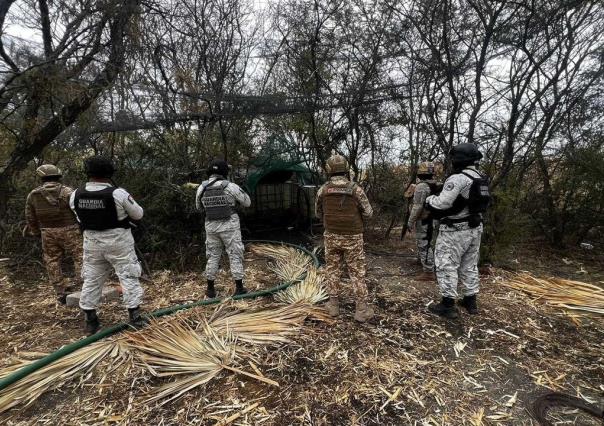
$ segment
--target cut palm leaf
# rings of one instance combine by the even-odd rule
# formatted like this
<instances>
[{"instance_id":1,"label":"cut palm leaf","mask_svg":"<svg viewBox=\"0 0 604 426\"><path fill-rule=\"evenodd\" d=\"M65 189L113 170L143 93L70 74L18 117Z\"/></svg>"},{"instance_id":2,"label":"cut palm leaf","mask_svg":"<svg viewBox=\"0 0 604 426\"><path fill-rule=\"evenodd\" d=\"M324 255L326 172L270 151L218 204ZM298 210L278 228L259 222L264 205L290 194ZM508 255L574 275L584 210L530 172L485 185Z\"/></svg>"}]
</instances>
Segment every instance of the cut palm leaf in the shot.
<instances>
[{"instance_id":1,"label":"cut palm leaf","mask_svg":"<svg viewBox=\"0 0 604 426\"><path fill-rule=\"evenodd\" d=\"M89 373L104 359L108 357L114 359L114 368L122 364L129 357L128 350L120 339L94 343L82 348L32 373L0 391L0 413L20 404L29 405L46 392L59 387L66 382L77 377L84 377ZM31 362L20 362L16 366L12 366L0 373L0 377L4 377L9 373L15 371L17 367L23 367Z\"/></svg>"},{"instance_id":2,"label":"cut palm leaf","mask_svg":"<svg viewBox=\"0 0 604 426\"><path fill-rule=\"evenodd\" d=\"M528 273L516 274L512 279L502 282L504 286L520 291L534 298L534 300L559 309L573 311L573 317L580 315L584 316L593 315L604 315L604 289L588 283L553 277L547 278L542 278L536 277Z\"/></svg>"},{"instance_id":3,"label":"cut palm leaf","mask_svg":"<svg viewBox=\"0 0 604 426\"><path fill-rule=\"evenodd\" d=\"M156 390L147 402L162 400L161 405L180 397L185 393L210 381L225 369L254 378L273 385L277 383L267 379L244 371L231 366L235 359L236 340L229 332L222 336L215 332L209 324L203 323L202 329L199 333L189 326L187 319L181 316L166 322L153 321L143 332L133 333L129 336L129 344L137 350L138 358L151 374L158 377L186 376L172 382L165 384Z\"/></svg>"},{"instance_id":4,"label":"cut palm leaf","mask_svg":"<svg viewBox=\"0 0 604 426\"><path fill-rule=\"evenodd\" d=\"M305 278L302 282L291 285L286 289L276 294L275 299L280 302L290 304L301 303L316 304L329 298L323 284L323 277L320 275L315 267L309 267Z\"/></svg>"}]
</instances>

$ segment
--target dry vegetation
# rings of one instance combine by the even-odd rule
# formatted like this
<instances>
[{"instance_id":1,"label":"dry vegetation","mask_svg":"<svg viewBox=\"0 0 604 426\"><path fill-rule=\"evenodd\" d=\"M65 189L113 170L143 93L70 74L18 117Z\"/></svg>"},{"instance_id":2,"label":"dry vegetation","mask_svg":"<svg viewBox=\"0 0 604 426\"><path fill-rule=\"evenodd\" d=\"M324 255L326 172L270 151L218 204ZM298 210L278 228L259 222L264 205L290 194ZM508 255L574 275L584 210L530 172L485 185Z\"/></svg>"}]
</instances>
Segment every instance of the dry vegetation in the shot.
<instances>
[{"instance_id":1,"label":"dry vegetation","mask_svg":"<svg viewBox=\"0 0 604 426\"><path fill-rule=\"evenodd\" d=\"M473 318L463 314L458 323L435 319L424 308L435 295L434 284L414 280L420 268L412 263L408 247L379 247L379 255L368 253L369 281L379 316L372 323L360 325L352 321L353 301L345 297L344 316L332 323L318 310L299 303L285 305L265 299L248 302L229 302L218 307L202 307L159 320L143 331L128 333L117 340L137 349L127 356L107 357L84 379L70 380L25 408L13 408L0 416L2 424L243 424L359 424L478 425L482 424L537 425L527 410L536 397L551 390L572 394L600 406L604 405L604 349L601 318L586 317L577 326L563 311L508 287L514 274L493 269L483 279L482 314ZM1 296L10 302L1 317L3 365L8 365L18 357L35 357L79 337L80 320L75 311L54 307L50 299L42 301L43 310L36 312L34 295L50 290L44 285L22 289L12 277L2 277ZM174 276L166 272L156 274L146 286L150 309L200 297L202 291L197 274ZM267 262L250 258L248 287L268 288L277 278ZM556 409L549 417L559 424L600 424L580 414ZM125 316L116 304L101 312L107 324ZM293 288L287 301L304 300L302 287ZM320 287L320 278L311 272L306 281ZM224 295L226 274L221 276L219 291Z\"/></svg>"}]
</instances>

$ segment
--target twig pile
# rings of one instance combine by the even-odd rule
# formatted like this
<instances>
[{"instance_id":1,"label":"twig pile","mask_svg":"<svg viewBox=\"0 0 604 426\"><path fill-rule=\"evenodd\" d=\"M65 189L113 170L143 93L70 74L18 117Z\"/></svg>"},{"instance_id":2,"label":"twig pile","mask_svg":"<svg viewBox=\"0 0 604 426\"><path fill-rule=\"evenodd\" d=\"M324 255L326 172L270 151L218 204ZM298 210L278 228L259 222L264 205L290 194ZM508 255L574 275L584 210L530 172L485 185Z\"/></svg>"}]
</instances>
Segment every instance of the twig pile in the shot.
<instances>
[{"instance_id":1,"label":"twig pile","mask_svg":"<svg viewBox=\"0 0 604 426\"><path fill-rule=\"evenodd\" d=\"M581 315L604 315L604 289L600 287L584 282L568 280L554 277L546 278L539 278L527 273L522 273L517 275L508 281L503 281L503 285L510 288L521 291L533 297L535 301L539 301L543 302L547 305L562 309L575 311Z\"/></svg>"}]
</instances>

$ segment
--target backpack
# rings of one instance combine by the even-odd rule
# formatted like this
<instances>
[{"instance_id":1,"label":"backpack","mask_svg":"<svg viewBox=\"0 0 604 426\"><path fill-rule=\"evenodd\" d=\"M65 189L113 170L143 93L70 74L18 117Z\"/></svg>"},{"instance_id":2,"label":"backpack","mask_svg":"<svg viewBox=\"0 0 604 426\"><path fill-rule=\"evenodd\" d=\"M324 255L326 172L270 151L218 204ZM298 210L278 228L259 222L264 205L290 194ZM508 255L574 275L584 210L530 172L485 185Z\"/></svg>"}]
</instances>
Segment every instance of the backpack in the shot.
<instances>
[{"instance_id":1,"label":"backpack","mask_svg":"<svg viewBox=\"0 0 604 426\"><path fill-rule=\"evenodd\" d=\"M482 176L478 178L474 177L469 174L463 172L461 173L473 180L469 192L469 197L467 201L467 205L470 213L472 215L485 213L491 202L492 198L490 192L488 178Z\"/></svg>"}]
</instances>

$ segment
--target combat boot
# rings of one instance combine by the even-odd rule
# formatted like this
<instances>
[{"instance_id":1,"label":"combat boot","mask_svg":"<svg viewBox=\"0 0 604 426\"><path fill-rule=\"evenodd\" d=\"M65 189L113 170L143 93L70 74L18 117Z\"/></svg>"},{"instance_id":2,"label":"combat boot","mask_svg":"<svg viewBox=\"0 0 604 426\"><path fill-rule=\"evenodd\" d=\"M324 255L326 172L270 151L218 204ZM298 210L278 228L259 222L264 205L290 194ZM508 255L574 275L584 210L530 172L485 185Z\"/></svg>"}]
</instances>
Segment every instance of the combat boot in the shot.
<instances>
[{"instance_id":1,"label":"combat boot","mask_svg":"<svg viewBox=\"0 0 604 426\"><path fill-rule=\"evenodd\" d=\"M207 298L211 299L216 298L216 292L214 286L214 280L207 280L207 287L206 292L205 294Z\"/></svg>"},{"instance_id":2,"label":"combat boot","mask_svg":"<svg viewBox=\"0 0 604 426\"><path fill-rule=\"evenodd\" d=\"M339 300L337 296L331 296L327 302L324 306L330 316L335 317L339 316L340 312L339 305Z\"/></svg>"},{"instance_id":3,"label":"combat boot","mask_svg":"<svg viewBox=\"0 0 604 426\"><path fill-rule=\"evenodd\" d=\"M464 297L459 303L459 305L466 309L469 314L474 315L478 314L478 310L477 306L476 295L471 295L473 296L464 296Z\"/></svg>"},{"instance_id":4,"label":"combat boot","mask_svg":"<svg viewBox=\"0 0 604 426\"><path fill-rule=\"evenodd\" d=\"M455 319L459 316L455 305L455 301L453 298L443 297L441 302L436 304L432 304L428 307L429 311L437 315L444 317L448 319Z\"/></svg>"},{"instance_id":5,"label":"combat boot","mask_svg":"<svg viewBox=\"0 0 604 426\"><path fill-rule=\"evenodd\" d=\"M243 285L243 281L241 280L235 280L236 287L233 296L237 296L245 294L248 292L246 288Z\"/></svg>"},{"instance_id":6,"label":"combat boot","mask_svg":"<svg viewBox=\"0 0 604 426\"><path fill-rule=\"evenodd\" d=\"M85 322L85 331L88 336L90 336L96 333L100 327L100 323L96 313L96 310L92 309L93 310L84 310L85 316L86 317Z\"/></svg>"},{"instance_id":7,"label":"combat boot","mask_svg":"<svg viewBox=\"0 0 604 426\"><path fill-rule=\"evenodd\" d=\"M57 297L57 302L62 305L66 305L67 301L67 294L62 294Z\"/></svg>"},{"instance_id":8,"label":"combat boot","mask_svg":"<svg viewBox=\"0 0 604 426\"><path fill-rule=\"evenodd\" d=\"M135 328L141 328L148 324L148 323L147 319L143 316L140 310L140 306L135 308L128 308L128 309L130 324L132 326Z\"/></svg>"},{"instance_id":9,"label":"combat boot","mask_svg":"<svg viewBox=\"0 0 604 426\"><path fill-rule=\"evenodd\" d=\"M354 315L354 319L359 322L365 322L374 317L374 310L371 305L364 301L360 301L356 303L356 310Z\"/></svg>"}]
</instances>

